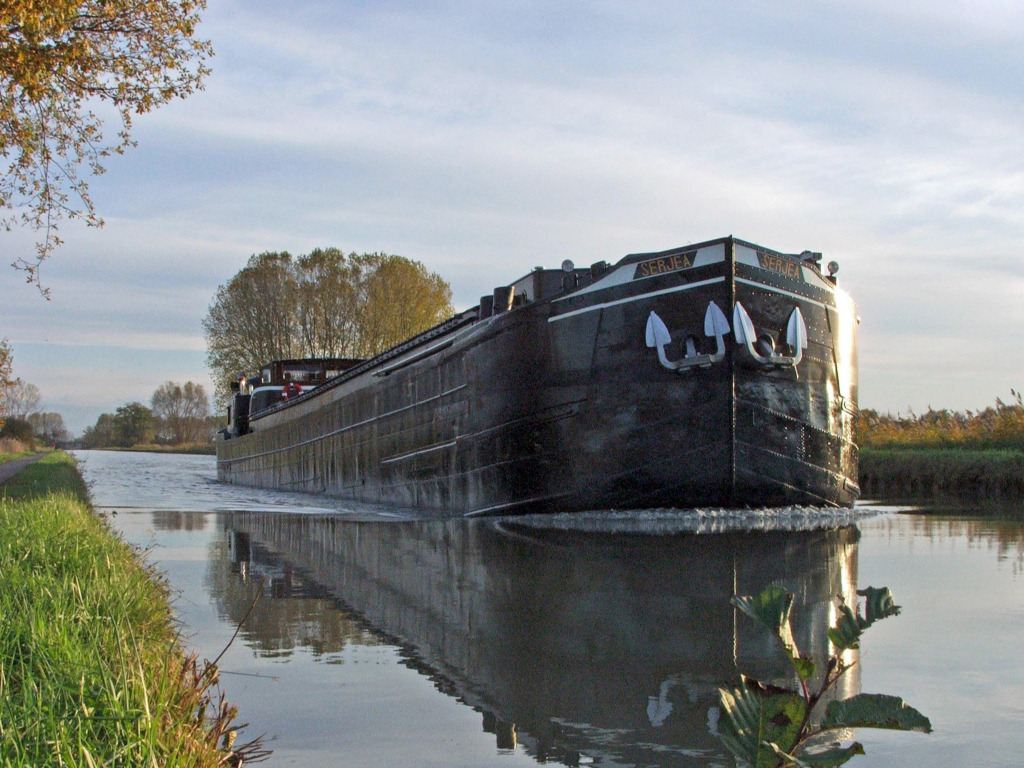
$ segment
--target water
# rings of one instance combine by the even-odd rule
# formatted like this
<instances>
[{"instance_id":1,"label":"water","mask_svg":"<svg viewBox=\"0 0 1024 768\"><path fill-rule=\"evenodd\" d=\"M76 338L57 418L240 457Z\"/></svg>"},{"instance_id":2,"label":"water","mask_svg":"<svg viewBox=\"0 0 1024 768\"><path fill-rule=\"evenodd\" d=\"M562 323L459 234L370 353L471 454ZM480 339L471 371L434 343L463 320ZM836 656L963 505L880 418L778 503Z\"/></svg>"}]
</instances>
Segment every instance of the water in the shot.
<instances>
[{"instance_id":1,"label":"water","mask_svg":"<svg viewBox=\"0 0 1024 768\"><path fill-rule=\"evenodd\" d=\"M888 512L835 520L842 525L807 531L695 533L656 512L660 534L547 528L534 521L426 521L344 506L320 497L268 492L218 485L212 457L80 452L96 506L167 578L177 596L175 607L189 646L210 660L219 655L225 693L239 708L248 737L265 734L271 766L533 766L539 763L620 766L732 766L708 728L717 686L734 679L738 670L779 682L786 671L769 639L729 607L728 598L776 581L797 595L794 621L797 643L816 657L825 652L832 595L869 585L891 587L904 612L867 630L856 667L844 682L843 697L860 691L898 694L929 717L936 732L929 735L862 730L855 736L868 750L850 766L1019 766L1024 749L1024 669L1016 644L1024 635L1024 523L984 517L942 517ZM782 526L813 517L802 511L783 515Z\"/></svg>"}]
</instances>

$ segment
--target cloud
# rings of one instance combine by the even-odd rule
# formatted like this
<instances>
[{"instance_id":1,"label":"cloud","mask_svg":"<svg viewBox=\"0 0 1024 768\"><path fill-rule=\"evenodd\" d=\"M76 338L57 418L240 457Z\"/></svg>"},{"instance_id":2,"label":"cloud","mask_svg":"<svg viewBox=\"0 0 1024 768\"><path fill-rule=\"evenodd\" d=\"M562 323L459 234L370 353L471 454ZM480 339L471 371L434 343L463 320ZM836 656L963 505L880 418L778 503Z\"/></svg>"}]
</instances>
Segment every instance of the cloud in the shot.
<instances>
[{"instance_id":1,"label":"cloud","mask_svg":"<svg viewBox=\"0 0 1024 768\"><path fill-rule=\"evenodd\" d=\"M986 2L984 14L954 3L708 4L593 2L370 3L312 1L294 7L258 0L225 0L209 7L203 27L218 51L206 90L137 120L138 148L112 160L91 189L108 226L100 232L68 228L68 244L45 270L55 301L44 305L12 275L0 275L0 335L27 343L158 349L196 356L202 350L201 320L216 289L257 252L335 246L359 252L381 250L419 259L450 281L460 308L534 267L572 258L579 265L731 234L785 251L819 250L843 263L840 279L858 301L863 318L862 401L867 407L898 408L927 401L959 408L986 404L1024 371L1003 316L1017 318L1023 268L1017 252L1024 233L1024 60L1018 54L1024 27L1018 3ZM30 242L22 232L0 241L3 256ZM157 382L196 375L193 368L167 368Z\"/></svg>"}]
</instances>

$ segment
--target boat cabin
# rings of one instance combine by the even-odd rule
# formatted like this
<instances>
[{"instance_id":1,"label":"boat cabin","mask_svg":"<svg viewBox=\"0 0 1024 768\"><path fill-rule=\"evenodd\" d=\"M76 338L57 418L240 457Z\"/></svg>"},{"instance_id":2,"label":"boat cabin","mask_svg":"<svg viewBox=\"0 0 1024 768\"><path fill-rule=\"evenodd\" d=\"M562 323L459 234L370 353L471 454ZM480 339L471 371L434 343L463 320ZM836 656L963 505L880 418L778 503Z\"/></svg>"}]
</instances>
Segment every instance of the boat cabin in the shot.
<instances>
[{"instance_id":1,"label":"boat cabin","mask_svg":"<svg viewBox=\"0 0 1024 768\"><path fill-rule=\"evenodd\" d=\"M484 319L527 304L560 295L590 284L603 275L610 268L608 263L604 261L596 262L588 268L578 268L569 260L565 260L559 269L546 269L542 267L535 267L532 272L508 285L495 288L492 295L480 297L479 318Z\"/></svg>"},{"instance_id":2,"label":"boat cabin","mask_svg":"<svg viewBox=\"0 0 1024 768\"><path fill-rule=\"evenodd\" d=\"M262 366L259 378L262 385L283 386L292 381L304 388L312 388L317 386L362 362L360 358L307 358L305 359L288 359L271 361Z\"/></svg>"},{"instance_id":3,"label":"boat cabin","mask_svg":"<svg viewBox=\"0 0 1024 768\"><path fill-rule=\"evenodd\" d=\"M357 358L302 358L270 361L261 367L259 375L240 374L237 380L231 382L232 396L228 404L227 415L228 427L220 432L226 440L249 432L249 420L262 412L280 403L299 396L323 384L331 379L364 361Z\"/></svg>"}]
</instances>

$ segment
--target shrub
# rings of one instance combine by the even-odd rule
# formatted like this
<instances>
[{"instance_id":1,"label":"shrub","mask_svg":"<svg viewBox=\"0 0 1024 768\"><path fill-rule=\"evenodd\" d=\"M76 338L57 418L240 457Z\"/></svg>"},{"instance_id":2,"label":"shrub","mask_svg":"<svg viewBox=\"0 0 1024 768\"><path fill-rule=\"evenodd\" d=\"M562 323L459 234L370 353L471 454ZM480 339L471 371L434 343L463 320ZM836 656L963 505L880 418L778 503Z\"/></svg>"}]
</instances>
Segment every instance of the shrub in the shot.
<instances>
[{"instance_id":1,"label":"shrub","mask_svg":"<svg viewBox=\"0 0 1024 768\"><path fill-rule=\"evenodd\" d=\"M9 437L0 437L0 455L15 455L29 452L29 447L19 441Z\"/></svg>"},{"instance_id":2,"label":"shrub","mask_svg":"<svg viewBox=\"0 0 1024 768\"><path fill-rule=\"evenodd\" d=\"M32 426L27 420L13 417L9 417L4 420L4 424L0 429L0 437L10 438L24 444L30 448L33 446L34 430Z\"/></svg>"}]
</instances>

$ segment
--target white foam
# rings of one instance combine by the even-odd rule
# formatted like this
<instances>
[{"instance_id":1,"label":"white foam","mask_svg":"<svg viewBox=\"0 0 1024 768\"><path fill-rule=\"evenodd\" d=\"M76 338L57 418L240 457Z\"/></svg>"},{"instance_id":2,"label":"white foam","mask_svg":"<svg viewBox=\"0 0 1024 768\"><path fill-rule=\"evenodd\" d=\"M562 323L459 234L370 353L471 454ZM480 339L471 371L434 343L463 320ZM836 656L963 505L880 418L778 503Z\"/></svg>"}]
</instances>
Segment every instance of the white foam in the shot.
<instances>
[{"instance_id":1,"label":"white foam","mask_svg":"<svg viewBox=\"0 0 1024 768\"><path fill-rule=\"evenodd\" d=\"M736 509L713 508L705 509L685 509L607 510L570 513L530 514L507 519L508 523L543 530L646 534L659 535L677 533L709 534L731 532L772 531L801 531L829 529L847 526L880 513L879 508L827 508L802 506L776 508Z\"/></svg>"}]
</instances>

